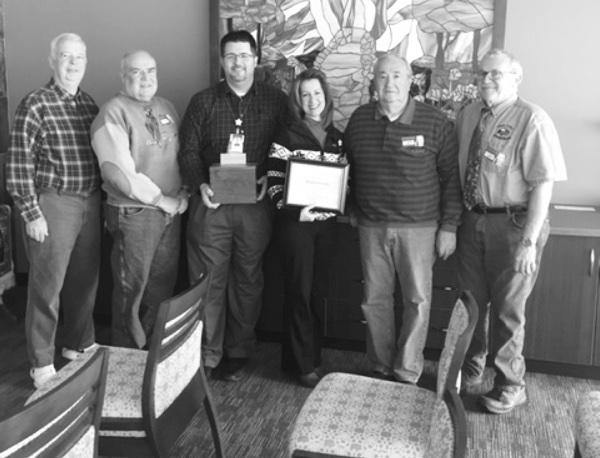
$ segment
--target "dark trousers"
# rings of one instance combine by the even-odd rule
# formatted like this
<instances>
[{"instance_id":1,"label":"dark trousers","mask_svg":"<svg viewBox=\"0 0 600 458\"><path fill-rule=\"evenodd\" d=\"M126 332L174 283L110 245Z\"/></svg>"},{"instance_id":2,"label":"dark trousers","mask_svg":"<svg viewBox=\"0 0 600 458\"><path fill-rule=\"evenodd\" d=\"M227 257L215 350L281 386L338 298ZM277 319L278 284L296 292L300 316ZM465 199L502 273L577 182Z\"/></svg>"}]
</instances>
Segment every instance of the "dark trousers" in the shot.
<instances>
[{"instance_id":1,"label":"dark trousers","mask_svg":"<svg viewBox=\"0 0 600 458\"><path fill-rule=\"evenodd\" d=\"M268 202L264 200L255 204L222 205L216 209L210 209L204 206L199 196L193 196L190 205L190 216L187 229L187 253L190 278L192 282L207 268L211 273L211 281L203 313L204 331L203 361L207 367L217 367L224 353L230 358L248 358L253 350L256 339L254 329L261 311L264 277L262 268L263 256L271 236L271 220Z\"/></svg>"},{"instance_id":2,"label":"dark trousers","mask_svg":"<svg viewBox=\"0 0 600 458\"><path fill-rule=\"evenodd\" d=\"M328 290L328 277L338 232L335 220L316 222L297 222L281 219L276 226L276 238L281 258L285 285L284 321L282 353L282 368L286 371L300 375L309 373L321 365L321 352L323 336L323 320Z\"/></svg>"}]
</instances>

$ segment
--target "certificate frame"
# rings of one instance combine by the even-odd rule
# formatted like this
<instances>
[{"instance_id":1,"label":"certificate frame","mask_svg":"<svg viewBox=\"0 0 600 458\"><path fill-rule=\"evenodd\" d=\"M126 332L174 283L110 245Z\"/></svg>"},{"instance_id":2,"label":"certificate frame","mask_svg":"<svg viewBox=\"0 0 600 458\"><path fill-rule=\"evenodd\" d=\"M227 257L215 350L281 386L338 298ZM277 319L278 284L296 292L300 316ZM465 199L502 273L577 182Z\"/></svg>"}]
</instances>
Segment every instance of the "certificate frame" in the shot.
<instances>
[{"instance_id":1,"label":"certificate frame","mask_svg":"<svg viewBox=\"0 0 600 458\"><path fill-rule=\"evenodd\" d=\"M310 205L315 205L315 210L343 214L345 208L349 170L349 164L345 163L318 161L299 158L290 158L287 162L286 178L284 190L283 205L289 208L300 208Z\"/></svg>"}]
</instances>

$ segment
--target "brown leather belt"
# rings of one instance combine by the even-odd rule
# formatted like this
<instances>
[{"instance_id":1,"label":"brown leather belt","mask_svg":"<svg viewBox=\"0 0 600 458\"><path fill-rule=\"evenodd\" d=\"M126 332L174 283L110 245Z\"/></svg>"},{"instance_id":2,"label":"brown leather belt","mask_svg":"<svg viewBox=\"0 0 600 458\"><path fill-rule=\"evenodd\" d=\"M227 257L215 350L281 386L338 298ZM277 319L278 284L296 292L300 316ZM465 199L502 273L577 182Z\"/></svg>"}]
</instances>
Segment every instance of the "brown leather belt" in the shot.
<instances>
[{"instance_id":1,"label":"brown leather belt","mask_svg":"<svg viewBox=\"0 0 600 458\"><path fill-rule=\"evenodd\" d=\"M527 212L527 207L518 205L518 206L491 207L489 207L483 204L477 204L469 210L479 214L509 214Z\"/></svg>"}]
</instances>

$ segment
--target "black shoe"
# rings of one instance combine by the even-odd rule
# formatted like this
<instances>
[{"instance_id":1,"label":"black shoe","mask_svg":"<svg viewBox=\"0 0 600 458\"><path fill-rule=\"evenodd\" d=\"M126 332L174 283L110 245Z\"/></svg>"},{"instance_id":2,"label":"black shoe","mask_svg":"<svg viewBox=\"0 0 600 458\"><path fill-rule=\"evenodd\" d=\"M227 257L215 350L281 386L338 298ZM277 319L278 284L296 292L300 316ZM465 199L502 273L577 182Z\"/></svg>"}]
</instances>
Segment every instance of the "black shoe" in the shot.
<instances>
[{"instance_id":1,"label":"black shoe","mask_svg":"<svg viewBox=\"0 0 600 458\"><path fill-rule=\"evenodd\" d=\"M461 371L461 378L460 393L466 393L477 388L482 384L484 376L483 370L481 373L475 374L467 372Z\"/></svg>"},{"instance_id":2,"label":"black shoe","mask_svg":"<svg viewBox=\"0 0 600 458\"><path fill-rule=\"evenodd\" d=\"M371 376L373 378L389 381L394 381L394 378L392 374L388 374L380 370L373 370Z\"/></svg>"},{"instance_id":3,"label":"black shoe","mask_svg":"<svg viewBox=\"0 0 600 458\"><path fill-rule=\"evenodd\" d=\"M491 413L498 414L502 414L510 412L516 407L525 403L527 399L525 388L524 386L508 386L504 387L495 387L489 392L477 400L479 404Z\"/></svg>"},{"instance_id":4,"label":"black shoe","mask_svg":"<svg viewBox=\"0 0 600 458\"><path fill-rule=\"evenodd\" d=\"M222 375L223 380L233 382L238 382L242 377L243 373L243 369L246 365L248 361L248 358L229 358L226 362Z\"/></svg>"},{"instance_id":5,"label":"black shoe","mask_svg":"<svg viewBox=\"0 0 600 458\"><path fill-rule=\"evenodd\" d=\"M315 367L314 372L320 377L318 378L322 378L326 375L326 371L321 367L323 366L320 366L316 368Z\"/></svg>"},{"instance_id":6,"label":"black shoe","mask_svg":"<svg viewBox=\"0 0 600 458\"><path fill-rule=\"evenodd\" d=\"M314 371L313 372L306 374L300 375L298 376L298 380L300 383L302 385L309 388L314 388L319 382L321 378L317 373L318 372Z\"/></svg>"}]
</instances>

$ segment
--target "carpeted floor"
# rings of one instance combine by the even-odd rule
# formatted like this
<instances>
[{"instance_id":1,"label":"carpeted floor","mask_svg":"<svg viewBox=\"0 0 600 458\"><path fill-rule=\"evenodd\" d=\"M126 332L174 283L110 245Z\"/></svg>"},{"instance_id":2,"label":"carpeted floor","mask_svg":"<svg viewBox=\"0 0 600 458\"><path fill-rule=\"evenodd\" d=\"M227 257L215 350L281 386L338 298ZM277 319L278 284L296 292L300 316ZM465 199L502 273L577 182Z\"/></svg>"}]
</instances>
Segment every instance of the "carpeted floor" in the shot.
<instances>
[{"instance_id":1,"label":"carpeted floor","mask_svg":"<svg viewBox=\"0 0 600 458\"><path fill-rule=\"evenodd\" d=\"M464 396L463 401L467 411L468 433L468 458L571 458L574 450L573 426L574 408L579 396L592 389L600 389L600 381L596 381L533 373L527 375L529 403L504 416L496 416L482 412L475 403L476 395ZM236 384L213 380L210 384L223 426L228 455L232 457L273 458L286 457L286 442L295 418L310 390L297 385L279 370L280 345L273 343L259 343L257 352L248 369L248 375L240 382ZM198 417L173 452L173 456L191 456L213 457L212 443L204 420ZM324 367L331 371L365 373L369 366L366 356L362 353L327 349L324 353ZM436 365L428 360L425 372L419 384L433 389ZM493 373L487 369L485 386L491 386Z\"/></svg>"},{"instance_id":2,"label":"carpeted floor","mask_svg":"<svg viewBox=\"0 0 600 458\"><path fill-rule=\"evenodd\" d=\"M496 416L484 413L475 404L476 395L463 397L467 411L468 433L468 458L569 458L573 456L574 439L572 430L575 404L584 392L594 389L600 390L600 381L532 373L527 373L529 401L526 405L504 416ZM286 457L286 442L295 418L310 390L298 385L279 369L280 347L277 343L260 342L242 381L238 383L210 380L214 400L218 410L228 458L273 458ZM6 416L18 408L33 391L29 377L22 320L15 324L0 313L0 417ZM215 456L211 437L203 415L199 415L181 438L172 452L173 457L190 457L207 458ZM369 365L364 353L327 349L324 353L324 368L330 371L367 373ZM425 372L419 384L429 388L434 386L435 363L428 361ZM99 342L106 333L106 323L99 323ZM492 371L487 369L485 387L490 387L492 380ZM58 356L55 362L59 367L67 362ZM57 338L60 345L60 328Z\"/></svg>"}]
</instances>

